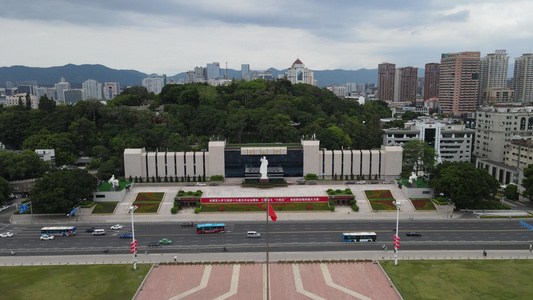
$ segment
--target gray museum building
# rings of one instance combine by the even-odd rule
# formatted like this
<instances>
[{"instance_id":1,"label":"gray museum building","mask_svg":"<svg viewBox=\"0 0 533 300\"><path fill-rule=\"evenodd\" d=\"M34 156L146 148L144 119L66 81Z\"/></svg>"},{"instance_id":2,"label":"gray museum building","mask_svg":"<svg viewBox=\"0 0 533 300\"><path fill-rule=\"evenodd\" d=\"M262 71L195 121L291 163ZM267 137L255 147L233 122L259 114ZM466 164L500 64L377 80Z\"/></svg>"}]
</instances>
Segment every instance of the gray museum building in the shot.
<instances>
[{"instance_id":1,"label":"gray museum building","mask_svg":"<svg viewBox=\"0 0 533 300\"><path fill-rule=\"evenodd\" d=\"M210 141L207 150L186 152L148 152L143 148L129 148L124 151L125 178L145 178L160 177L189 178L193 180L201 176L207 178L213 175L221 175L227 178L243 178L258 175L262 157L266 157L268 161L268 173L269 179L279 179L285 177L302 177L308 174L316 174L321 179L351 179L358 178L387 180L399 177L402 167L402 146L384 146L380 149L364 150L328 150L324 148L320 149L320 142L316 140L302 140L300 144L277 144L227 145L225 141Z\"/></svg>"}]
</instances>

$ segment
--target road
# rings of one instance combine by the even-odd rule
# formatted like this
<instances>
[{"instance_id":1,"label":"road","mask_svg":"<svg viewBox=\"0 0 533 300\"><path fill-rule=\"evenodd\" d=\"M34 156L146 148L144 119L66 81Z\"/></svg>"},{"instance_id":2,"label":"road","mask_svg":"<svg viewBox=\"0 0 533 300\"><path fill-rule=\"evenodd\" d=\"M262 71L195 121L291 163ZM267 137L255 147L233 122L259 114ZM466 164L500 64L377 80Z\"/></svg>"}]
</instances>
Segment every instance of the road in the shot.
<instances>
[{"instance_id":1,"label":"road","mask_svg":"<svg viewBox=\"0 0 533 300\"><path fill-rule=\"evenodd\" d=\"M520 226L519 220L507 220L429 221L406 221L400 224L401 249L410 250L428 250L523 249L533 242L533 232ZM328 251L359 250L363 251L380 250L385 243L392 250L392 239L395 220L363 221L317 221L269 222L269 251L275 252L292 251ZM161 252L201 253L221 251L223 247L235 252L260 252L266 250L266 222L226 222L227 233L198 235L194 228L182 228L179 223L166 224L160 223L135 223L135 233L140 251ZM131 231L131 224L121 224L125 227L120 230L109 230L110 224L93 224L77 227L78 233L75 237L60 237L50 241L39 240L41 226L33 225L18 225L4 224L0 232L9 231L15 233L14 237L0 239L0 254L7 255L13 250L22 255L98 253L108 248L115 253L128 253L130 239L119 239L120 234ZM341 232L372 231L378 233L378 243L341 243ZM91 226L107 229L107 234L103 236L94 236L84 231ZM172 245L165 245L158 247L148 247L149 243L158 241L164 237L173 241ZM262 234L261 238L246 239L247 230L255 230ZM420 232L422 237L405 237L408 231Z\"/></svg>"}]
</instances>

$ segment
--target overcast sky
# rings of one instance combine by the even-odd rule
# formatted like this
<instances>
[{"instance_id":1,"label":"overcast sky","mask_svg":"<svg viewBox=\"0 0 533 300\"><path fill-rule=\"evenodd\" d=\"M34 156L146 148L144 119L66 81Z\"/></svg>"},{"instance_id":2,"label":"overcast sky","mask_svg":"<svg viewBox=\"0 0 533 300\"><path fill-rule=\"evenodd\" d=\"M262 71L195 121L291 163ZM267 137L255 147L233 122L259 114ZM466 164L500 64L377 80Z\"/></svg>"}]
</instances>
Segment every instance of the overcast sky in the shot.
<instances>
[{"instance_id":1,"label":"overcast sky","mask_svg":"<svg viewBox=\"0 0 533 300\"><path fill-rule=\"evenodd\" d=\"M0 24L2 40L0 55L0 66L21 65L35 67L61 66L67 64L101 64L116 69L132 69L147 73L174 75L213 62L220 62L221 66L239 70L242 64L249 64L252 70L288 68L298 57L311 70L339 69L354 70L362 68L375 69L380 62L393 62L398 67L411 66L422 67L429 62L440 62L441 53L480 50L482 57L499 49L506 49L512 64L517 56L533 52L533 0L434 0L342 0L338 1L310 0L224 0L154 0L148 1L126 0L0 0Z\"/></svg>"}]
</instances>

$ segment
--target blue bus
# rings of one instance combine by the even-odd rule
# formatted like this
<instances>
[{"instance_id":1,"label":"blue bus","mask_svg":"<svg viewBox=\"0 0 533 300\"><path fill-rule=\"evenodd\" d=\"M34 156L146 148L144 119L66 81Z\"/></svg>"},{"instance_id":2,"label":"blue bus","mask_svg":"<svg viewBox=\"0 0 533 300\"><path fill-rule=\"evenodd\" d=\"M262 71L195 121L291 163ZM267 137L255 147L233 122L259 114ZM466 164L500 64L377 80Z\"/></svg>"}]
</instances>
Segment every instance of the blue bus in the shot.
<instances>
[{"instance_id":1,"label":"blue bus","mask_svg":"<svg viewBox=\"0 0 533 300\"><path fill-rule=\"evenodd\" d=\"M345 242L373 242L377 241L377 234L374 232L353 232L349 233L342 233L342 241Z\"/></svg>"},{"instance_id":2,"label":"blue bus","mask_svg":"<svg viewBox=\"0 0 533 300\"><path fill-rule=\"evenodd\" d=\"M212 224L208 223L210 224L198 224L197 227L197 232L198 234L211 233L224 233L225 231L225 224L223 223L216 223Z\"/></svg>"}]
</instances>

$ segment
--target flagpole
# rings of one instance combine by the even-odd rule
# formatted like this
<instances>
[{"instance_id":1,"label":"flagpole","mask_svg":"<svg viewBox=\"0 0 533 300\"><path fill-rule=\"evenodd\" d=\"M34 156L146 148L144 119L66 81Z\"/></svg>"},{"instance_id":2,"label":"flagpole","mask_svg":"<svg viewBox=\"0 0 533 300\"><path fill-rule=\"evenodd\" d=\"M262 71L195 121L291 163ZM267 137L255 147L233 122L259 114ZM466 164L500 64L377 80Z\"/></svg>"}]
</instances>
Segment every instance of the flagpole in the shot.
<instances>
[{"instance_id":1,"label":"flagpole","mask_svg":"<svg viewBox=\"0 0 533 300\"><path fill-rule=\"evenodd\" d=\"M269 287L270 289L269 280L270 275L269 268L269 219L268 221L269 215L269 208L270 210L269 202L269 198L266 198L267 205L266 206L266 269L267 269L266 273L267 279L266 281L267 287L266 286L267 292L267 300L270 300L270 294Z\"/></svg>"}]
</instances>

